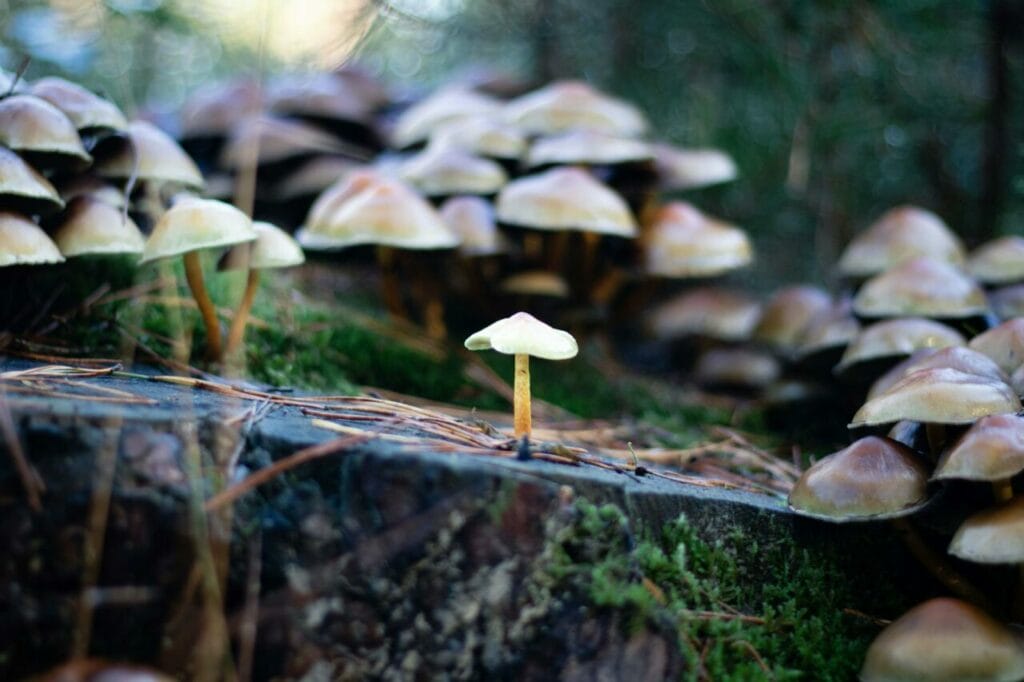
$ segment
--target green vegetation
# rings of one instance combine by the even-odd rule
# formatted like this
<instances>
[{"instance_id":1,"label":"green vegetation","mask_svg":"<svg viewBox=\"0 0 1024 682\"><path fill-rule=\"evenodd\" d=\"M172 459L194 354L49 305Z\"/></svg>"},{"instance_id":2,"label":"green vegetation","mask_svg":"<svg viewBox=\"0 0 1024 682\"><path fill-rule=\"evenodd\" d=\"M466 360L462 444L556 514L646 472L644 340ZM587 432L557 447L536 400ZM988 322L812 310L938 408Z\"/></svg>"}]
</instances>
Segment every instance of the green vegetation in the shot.
<instances>
[{"instance_id":1,"label":"green vegetation","mask_svg":"<svg viewBox=\"0 0 1024 682\"><path fill-rule=\"evenodd\" d=\"M833 586L833 578L844 573L828 557L810 556L792 546L765 546L737 534L710 542L698 536L683 517L632 547L626 518L618 508L580 502L578 522L568 527L555 545L550 573L558 588L583 593L590 608L617 610L629 628L669 625L687 662L687 679L742 680L849 680L855 677L865 650L878 628L863 619L845 616L842 609L858 605L858 588Z\"/></svg>"}]
</instances>

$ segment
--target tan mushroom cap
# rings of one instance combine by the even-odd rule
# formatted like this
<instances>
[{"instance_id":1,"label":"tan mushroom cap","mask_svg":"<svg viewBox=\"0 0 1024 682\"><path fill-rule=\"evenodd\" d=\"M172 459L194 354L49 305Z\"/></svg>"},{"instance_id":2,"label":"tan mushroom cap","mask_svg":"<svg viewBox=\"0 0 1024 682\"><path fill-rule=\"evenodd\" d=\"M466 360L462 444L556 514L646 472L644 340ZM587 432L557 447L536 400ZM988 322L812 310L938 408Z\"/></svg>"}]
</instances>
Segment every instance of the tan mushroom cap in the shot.
<instances>
[{"instance_id":1,"label":"tan mushroom cap","mask_svg":"<svg viewBox=\"0 0 1024 682\"><path fill-rule=\"evenodd\" d=\"M854 311L859 315L867 317L891 317L916 316L946 318L960 318L985 314L988 309L984 292L979 285L954 266L925 257L905 261L889 270L868 280L858 292L854 299Z\"/></svg>"},{"instance_id":2,"label":"tan mushroom cap","mask_svg":"<svg viewBox=\"0 0 1024 682\"><path fill-rule=\"evenodd\" d=\"M86 173L76 175L59 185L58 191L63 199L68 202L77 197L82 196L94 197L117 208L123 208L127 202L125 195L119 187L94 175Z\"/></svg>"},{"instance_id":3,"label":"tan mushroom cap","mask_svg":"<svg viewBox=\"0 0 1024 682\"><path fill-rule=\"evenodd\" d=\"M866 426L893 423L904 420L942 424L969 424L987 415L1015 413L1021 409L1020 399L1006 383L947 368L933 368L920 370L906 376L879 395L867 401L854 416L849 427Z\"/></svg>"},{"instance_id":4,"label":"tan mushroom cap","mask_svg":"<svg viewBox=\"0 0 1024 682\"><path fill-rule=\"evenodd\" d=\"M262 96L259 84L252 80L240 80L216 83L203 87L191 94L182 106L179 117L181 134L182 139L202 137L226 137L238 122L239 116L260 110L262 105Z\"/></svg>"},{"instance_id":5,"label":"tan mushroom cap","mask_svg":"<svg viewBox=\"0 0 1024 682\"><path fill-rule=\"evenodd\" d=\"M277 269L297 266L305 262L305 257L300 245L290 235L271 223L263 221L253 221L253 228L257 235L255 241L239 245L231 249L218 266L218 270L231 270L248 268L252 270Z\"/></svg>"},{"instance_id":6,"label":"tan mushroom cap","mask_svg":"<svg viewBox=\"0 0 1024 682\"><path fill-rule=\"evenodd\" d=\"M145 238L135 223L119 208L95 196L81 195L69 201L67 208L53 232L53 238L64 257L110 254L140 254L144 251Z\"/></svg>"},{"instance_id":7,"label":"tan mushroom cap","mask_svg":"<svg viewBox=\"0 0 1024 682\"><path fill-rule=\"evenodd\" d=\"M959 526L950 543L949 553L960 558L977 563L993 564L1016 563L1024 563L1024 496L1018 496L1006 502L971 515Z\"/></svg>"},{"instance_id":8,"label":"tan mushroom cap","mask_svg":"<svg viewBox=\"0 0 1024 682\"><path fill-rule=\"evenodd\" d=\"M74 125L62 111L44 99L26 94L17 94L0 101L0 144L20 153L35 153L54 154L73 159L78 163L87 164L93 159L86 151Z\"/></svg>"},{"instance_id":9,"label":"tan mushroom cap","mask_svg":"<svg viewBox=\"0 0 1024 682\"><path fill-rule=\"evenodd\" d=\"M1024 280L1024 238L1015 235L995 239L982 244L970 253L967 262L967 272L978 281L988 285L995 285L1015 283Z\"/></svg>"},{"instance_id":10,"label":"tan mushroom cap","mask_svg":"<svg viewBox=\"0 0 1024 682\"><path fill-rule=\"evenodd\" d=\"M511 316L497 321L468 337L465 341L465 348L475 351L492 349L504 354L515 355L523 354L550 360L562 360L574 357L578 354L578 345L573 336L567 332L552 327L525 312L518 312Z\"/></svg>"},{"instance_id":11,"label":"tan mushroom cap","mask_svg":"<svg viewBox=\"0 0 1024 682\"><path fill-rule=\"evenodd\" d=\"M693 335L699 335L726 341L744 341L749 339L761 314L761 305L755 300L739 292L715 287L703 287L683 292L654 308L647 316L647 325L655 337L662 340L670 340Z\"/></svg>"},{"instance_id":12,"label":"tan mushroom cap","mask_svg":"<svg viewBox=\"0 0 1024 682\"><path fill-rule=\"evenodd\" d=\"M715 348L702 353L696 363L693 374L695 382L704 386L730 386L754 388L763 388L777 381L781 375L781 368L778 361L770 354L742 348Z\"/></svg>"},{"instance_id":13,"label":"tan mushroom cap","mask_svg":"<svg viewBox=\"0 0 1024 682\"><path fill-rule=\"evenodd\" d=\"M343 180L352 173L366 168L365 164L343 156L326 155L315 157L307 161L273 187L273 196L282 201L319 194L332 185Z\"/></svg>"},{"instance_id":14,"label":"tan mushroom cap","mask_svg":"<svg viewBox=\"0 0 1024 682\"><path fill-rule=\"evenodd\" d=\"M221 152L220 165L228 169L237 169L248 163L253 145L257 145L257 165L269 164L298 156L314 154L340 154L349 149L347 145L331 135L308 123L265 115L247 117L232 130Z\"/></svg>"},{"instance_id":15,"label":"tan mushroom cap","mask_svg":"<svg viewBox=\"0 0 1024 682\"><path fill-rule=\"evenodd\" d=\"M935 598L912 609L884 629L868 648L860 675L861 682L905 682L909 680L936 682L1013 682L1024 678L1024 647L1019 636L975 606L953 598Z\"/></svg>"},{"instance_id":16,"label":"tan mushroom cap","mask_svg":"<svg viewBox=\"0 0 1024 682\"><path fill-rule=\"evenodd\" d=\"M955 479L993 481L1006 479L1024 470L1024 418L1016 415L1007 414L983 417L970 427L940 458L933 476L936 479Z\"/></svg>"},{"instance_id":17,"label":"tan mushroom cap","mask_svg":"<svg viewBox=\"0 0 1024 682\"><path fill-rule=\"evenodd\" d=\"M96 150L97 156L94 171L104 178L125 179L131 177L136 169L139 180L157 183L173 183L192 188L202 188L204 184L202 175L194 161L169 135L147 121L138 120L129 122L127 136L115 141L106 141Z\"/></svg>"},{"instance_id":18,"label":"tan mushroom cap","mask_svg":"<svg viewBox=\"0 0 1024 682\"><path fill-rule=\"evenodd\" d=\"M439 125L430 136L429 146L435 148L445 148L454 147L483 156L504 159L519 159L526 153L528 142L525 134L517 128L503 121L499 117L491 115L462 118Z\"/></svg>"},{"instance_id":19,"label":"tan mushroom cap","mask_svg":"<svg viewBox=\"0 0 1024 682\"><path fill-rule=\"evenodd\" d=\"M965 255L962 243L943 221L933 213L913 206L901 206L889 210L867 229L851 241L841 256L838 266L842 275L860 278L869 277L882 273L908 260L924 256L937 261L958 265L964 263Z\"/></svg>"},{"instance_id":20,"label":"tan mushroom cap","mask_svg":"<svg viewBox=\"0 0 1024 682\"><path fill-rule=\"evenodd\" d=\"M989 304L996 316L1001 320L1007 320L1016 317L1024 317L1024 284L1017 284L999 288L988 293Z\"/></svg>"},{"instance_id":21,"label":"tan mushroom cap","mask_svg":"<svg viewBox=\"0 0 1024 682\"><path fill-rule=\"evenodd\" d=\"M547 165L579 164L588 165L609 165L642 162L652 160L653 153L649 145L642 141L625 137L619 137L591 130L574 130L561 134L537 139L530 147L526 159L527 165L533 167Z\"/></svg>"},{"instance_id":22,"label":"tan mushroom cap","mask_svg":"<svg viewBox=\"0 0 1024 682\"><path fill-rule=\"evenodd\" d=\"M825 313L831 309L832 301L828 293L817 287L801 285L782 288L775 292L765 304L752 336L756 340L782 350L791 350L797 347L802 333L816 316Z\"/></svg>"},{"instance_id":23,"label":"tan mushroom cap","mask_svg":"<svg viewBox=\"0 0 1024 682\"><path fill-rule=\"evenodd\" d=\"M715 149L686 149L663 143L651 144L659 187L665 191L672 191L701 188L734 180L738 177L738 169L733 159L725 152Z\"/></svg>"},{"instance_id":24,"label":"tan mushroom cap","mask_svg":"<svg viewBox=\"0 0 1024 682\"><path fill-rule=\"evenodd\" d=\"M484 198L473 196L457 196L446 200L439 209L440 214L445 223L462 240L457 251L466 257L480 257L500 254L508 252L508 243L497 227L492 204Z\"/></svg>"},{"instance_id":25,"label":"tan mushroom cap","mask_svg":"<svg viewBox=\"0 0 1024 682\"><path fill-rule=\"evenodd\" d=\"M861 330L847 348L836 369L842 371L856 363L893 356L910 355L919 350L930 348L938 349L953 346L962 346L966 344L966 340L958 331L944 324L922 318L899 318L875 323Z\"/></svg>"},{"instance_id":26,"label":"tan mushroom cap","mask_svg":"<svg viewBox=\"0 0 1024 682\"><path fill-rule=\"evenodd\" d=\"M62 111L79 131L108 130L117 131L124 130L128 124L124 115L116 105L77 84L58 77L46 77L34 82L28 90L30 94L42 98Z\"/></svg>"},{"instance_id":27,"label":"tan mushroom cap","mask_svg":"<svg viewBox=\"0 0 1024 682\"><path fill-rule=\"evenodd\" d=\"M813 317L800 333L794 353L796 359L805 358L813 354L834 349L839 349L848 346L861 331L861 325L852 315L848 305L844 303L832 304L829 310L822 312Z\"/></svg>"},{"instance_id":28,"label":"tan mushroom cap","mask_svg":"<svg viewBox=\"0 0 1024 682\"><path fill-rule=\"evenodd\" d=\"M6 211L0 211L0 267L28 264L28 265L57 263L65 261L57 246L38 225L22 215Z\"/></svg>"},{"instance_id":29,"label":"tan mushroom cap","mask_svg":"<svg viewBox=\"0 0 1024 682\"><path fill-rule=\"evenodd\" d=\"M637 236L637 225L625 201L616 193L584 170L573 167L561 167L510 181L501 191L496 202L496 210L499 221L526 228L545 230L577 230L627 238Z\"/></svg>"},{"instance_id":30,"label":"tan mushroom cap","mask_svg":"<svg viewBox=\"0 0 1024 682\"><path fill-rule=\"evenodd\" d=\"M753 260L753 249L747 236L742 229L706 215L690 203L679 201L665 203L658 211L643 231L642 244L645 271L650 275L678 278L711 276L721 274L747 265Z\"/></svg>"},{"instance_id":31,"label":"tan mushroom cap","mask_svg":"<svg viewBox=\"0 0 1024 682\"><path fill-rule=\"evenodd\" d=\"M392 143L400 149L426 140L439 127L449 122L482 115L495 117L501 109L501 102L494 98L462 87L442 88L410 107L398 117L392 136Z\"/></svg>"},{"instance_id":32,"label":"tan mushroom cap","mask_svg":"<svg viewBox=\"0 0 1024 682\"><path fill-rule=\"evenodd\" d=\"M834 522L859 521L899 517L913 513L927 500L927 471L910 448L889 438L870 436L858 440L846 448L822 458L805 471L794 485L788 499L789 507L800 514Z\"/></svg>"},{"instance_id":33,"label":"tan mushroom cap","mask_svg":"<svg viewBox=\"0 0 1024 682\"><path fill-rule=\"evenodd\" d=\"M192 251L222 247L253 241L258 236L249 217L232 205L216 200L186 197L178 200L160 218L146 242L141 263L163 258L181 255Z\"/></svg>"},{"instance_id":34,"label":"tan mushroom cap","mask_svg":"<svg viewBox=\"0 0 1024 682\"><path fill-rule=\"evenodd\" d=\"M866 398L871 399L884 392L904 377L918 370L936 368L950 368L981 377L1009 383L1009 377L987 356L964 346L951 346L944 348L925 348L914 352L910 357L896 365L874 382Z\"/></svg>"},{"instance_id":35,"label":"tan mushroom cap","mask_svg":"<svg viewBox=\"0 0 1024 682\"><path fill-rule=\"evenodd\" d=\"M400 181L382 176L371 171L361 171L352 174L345 180L325 191L312 206L305 224L296 234L299 243L305 248L327 250L340 249L363 244L374 244L405 249L444 249L458 247L459 239L446 225L436 210L413 189Z\"/></svg>"},{"instance_id":36,"label":"tan mushroom cap","mask_svg":"<svg viewBox=\"0 0 1024 682\"><path fill-rule=\"evenodd\" d=\"M1009 320L973 338L968 345L973 349L989 357L1005 372L1009 374L1013 372L1024 363L1024 317Z\"/></svg>"},{"instance_id":37,"label":"tan mushroom cap","mask_svg":"<svg viewBox=\"0 0 1024 682\"><path fill-rule=\"evenodd\" d=\"M0 207L17 207L33 213L51 211L63 207L63 202L54 187L47 179L25 162L14 152L0 145Z\"/></svg>"},{"instance_id":38,"label":"tan mushroom cap","mask_svg":"<svg viewBox=\"0 0 1024 682\"><path fill-rule=\"evenodd\" d=\"M487 195L496 193L508 182L508 177L501 165L494 161L454 147L446 148L429 148L409 158L399 166L398 177L416 188L427 196L448 196L462 194Z\"/></svg>"},{"instance_id":39,"label":"tan mushroom cap","mask_svg":"<svg viewBox=\"0 0 1024 682\"><path fill-rule=\"evenodd\" d=\"M550 135L577 129L587 129L627 137L638 137L644 134L647 128L647 121L639 109L626 102L604 94L583 81L564 80L555 82L510 101L504 108L503 115L507 120L531 134Z\"/></svg>"},{"instance_id":40,"label":"tan mushroom cap","mask_svg":"<svg viewBox=\"0 0 1024 682\"><path fill-rule=\"evenodd\" d=\"M558 274L541 270L531 270L511 275L500 282L499 289L502 293L515 295L545 297L549 298L564 299L569 296L570 288L566 280Z\"/></svg>"}]
</instances>

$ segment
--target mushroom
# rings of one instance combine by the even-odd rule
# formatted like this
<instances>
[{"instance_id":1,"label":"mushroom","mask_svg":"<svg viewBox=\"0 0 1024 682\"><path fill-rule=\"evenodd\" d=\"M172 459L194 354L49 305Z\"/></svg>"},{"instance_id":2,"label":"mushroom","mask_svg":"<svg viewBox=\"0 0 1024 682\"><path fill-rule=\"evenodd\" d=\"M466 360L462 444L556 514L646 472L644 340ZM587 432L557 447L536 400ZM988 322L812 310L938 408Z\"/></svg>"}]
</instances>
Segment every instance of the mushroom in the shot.
<instances>
[{"instance_id":1,"label":"mushroom","mask_svg":"<svg viewBox=\"0 0 1024 682\"><path fill-rule=\"evenodd\" d=\"M943 221L935 214L920 208L907 205L890 209L866 230L851 241L840 257L838 268L842 275L849 278L862 279L878 275L908 260L921 256L954 265L963 264L965 256L962 243Z\"/></svg>"},{"instance_id":2,"label":"mushroom","mask_svg":"<svg viewBox=\"0 0 1024 682\"><path fill-rule=\"evenodd\" d=\"M537 139L530 147L526 157L526 166L537 168L560 165L582 165L590 167L597 167L650 162L653 158L653 152L647 143L639 140L582 129Z\"/></svg>"},{"instance_id":3,"label":"mushroom","mask_svg":"<svg viewBox=\"0 0 1024 682\"><path fill-rule=\"evenodd\" d=\"M867 395L868 399L874 398L887 390L904 377L918 370L936 368L951 368L973 375L994 380L1010 383L1009 377L989 358L978 352L963 346L950 346L942 349L932 348L924 348L914 352L910 357L896 365L873 383Z\"/></svg>"},{"instance_id":4,"label":"mushroom","mask_svg":"<svg viewBox=\"0 0 1024 682\"><path fill-rule=\"evenodd\" d=\"M219 164L221 168L238 172L255 162L262 179L277 179L285 176L310 159L322 154L341 154L351 151L350 147L343 141L309 123L262 114L245 118L232 129L220 152Z\"/></svg>"},{"instance_id":5,"label":"mushroom","mask_svg":"<svg viewBox=\"0 0 1024 682\"><path fill-rule=\"evenodd\" d=\"M64 203L51 183L43 176L12 151L0 145L0 205L10 209L28 214L41 214L50 213L63 208Z\"/></svg>"},{"instance_id":6,"label":"mushroom","mask_svg":"<svg viewBox=\"0 0 1024 682\"><path fill-rule=\"evenodd\" d=\"M844 380L863 385L873 381L903 358L921 349L934 349L965 345L966 340L958 331L941 323L921 318L898 318L872 324L862 329L849 344L834 371Z\"/></svg>"},{"instance_id":7,"label":"mushroom","mask_svg":"<svg viewBox=\"0 0 1024 682\"><path fill-rule=\"evenodd\" d=\"M765 352L743 348L712 348L701 354L696 363L693 376L696 383L706 389L731 393L743 393L757 391L767 387L779 379L781 370L778 360L773 356Z\"/></svg>"},{"instance_id":8,"label":"mushroom","mask_svg":"<svg viewBox=\"0 0 1024 682\"><path fill-rule=\"evenodd\" d=\"M699 336L726 342L741 342L749 340L761 314L761 304L741 293L728 289L709 287L701 287L683 292L657 306L646 316L647 325L656 339L670 341L691 336Z\"/></svg>"},{"instance_id":9,"label":"mushroom","mask_svg":"<svg viewBox=\"0 0 1024 682\"><path fill-rule=\"evenodd\" d=\"M207 333L207 356L211 361L221 357L221 340L219 324L213 304L205 288L199 255L199 251L249 242L257 238L252 222L245 214L233 206L219 201L194 198L183 198L164 213L146 242L141 263L181 255L184 261L187 281L201 313Z\"/></svg>"},{"instance_id":10,"label":"mushroom","mask_svg":"<svg viewBox=\"0 0 1024 682\"><path fill-rule=\"evenodd\" d=\"M494 159L510 172L518 168L520 160L527 150L528 143L525 135L517 128L503 121L495 115L480 115L462 118L439 125L435 128L430 136L428 146L435 149L456 148L478 155Z\"/></svg>"},{"instance_id":11,"label":"mushroom","mask_svg":"<svg viewBox=\"0 0 1024 682\"><path fill-rule=\"evenodd\" d=\"M1024 678L1024 646L1019 635L995 620L977 607L954 598L935 598L915 607L885 628L869 646L860 674L861 682L901 682L909 680L926 680L934 682L1012 682Z\"/></svg>"},{"instance_id":12,"label":"mushroom","mask_svg":"<svg viewBox=\"0 0 1024 682\"><path fill-rule=\"evenodd\" d=\"M239 245L227 252L218 269L227 270L248 268L246 288L239 306L235 313L224 350L224 357L231 357L242 342L248 318L258 287L261 270L291 267L302 264L305 260L301 247L293 238L275 225L261 221L254 221L252 227L256 234L255 241Z\"/></svg>"},{"instance_id":13,"label":"mushroom","mask_svg":"<svg viewBox=\"0 0 1024 682\"><path fill-rule=\"evenodd\" d=\"M650 146L654 156L655 170L659 188L664 191L672 191L694 189L731 181L738 176L736 164L728 154L716 149L688 149L676 147L665 143L656 143Z\"/></svg>"},{"instance_id":14,"label":"mushroom","mask_svg":"<svg viewBox=\"0 0 1024 682\"><path fill-rule=\"evenodd\" d=\"M993 360L1004 372L1011 374L1024 363L1024 317L1009 320L973 338L969 343L969 347L984 354Z\"/></svg>"},{"instance_id":15,"label":"mushroom","mask_svg":"<svg viewBox=\"0 0 1024 682\"><path fill-rule=\"evenodd\" d=\"M492 204L484 198L475 196L457 196L447 200L439 207L439 212L446 225L457 235L461 242L457 250L460 260L461 283L459 277L453 277L453 287L473 297L480 308L486 308L492 284L497 278L500 258L508 253L509 247L507 240L497 227Z\"/></svg>"},{"instance_id":16,"label":"mushroom","mask_svg":"<svg viewBox=\"0 0 1024 682\"><path fill-rule=\"evenodd\" d=\"M1014 235L991 240L977 247L968 257L966 268L970 275L986 286L998 286L1014 284L1024 281L1024 238Z\"/></svg>"},{"instance_id":17,"label":"mushroom","mask_svg":"<svg viewBox=\"0 0 1024 682\"><path fill-rule=\"evenodd\" d=\"M1013 476L1024 470L1024 417L1008 414L984 416L973 424L940 458L933 476L937 480L955 479L988 481L992 483L997 501L1008 501L1013 495L1011 480Z\"/></svg>"},{"instance_id":18,"label":"mushroom","mask_svg":"<svg viewBox=\"0 0 1024 682\"><path fill-rule=\"evenodd\" d=\"M501 102L495 98L461 87L451 87L436 91L428 97L414 104L400 114L396 121L391 138L394 146L400 150L426 141L435 130L448 123L482 115L493 116L501 110Z\"/></svg>"},{"instance_id":19,"label":"mushroom","mask_svg":"<svg viewBox=\"0 0 1024 682\"><path fill-rule=\"evenodd\" d=\"M465 348L475 351L492 349L504 354L514 355L515 361L514 386L514 433L516 438L528 439L532 429L529 358L533 356L550 360L562 360L574 357L579 353L576 340L567 332L553 328L526 312L518 312L510 317L499 320L465 339Z\"/></svg>"},{"instance_id":20,"label":"mushroom","mask_svg":"<svg viewBox=\"0 0 1024 682\"><path fill-rule=\"evenodd\" d=\"M823 378L831 378L833 369L853 340L861 332L861 326L851 312L848 300L840 300L833 303L828 310L820 312L811 319L800 334L796 346L792 352L793 359L800 370Z\"/></svg>"},{"instance_id":21,"label":"mushroom","mask_svg":"<svg viewBox=\"0 0 1024 682\"><path fill-rule=\"evenodd\" d=\"M300 78L293 74L286 76L271 84L267 97L269 110L279 115L298 118L309 122L339 137L355 147L360 156L368 156L380 150L383 145L375 126L372 102L360 88L354 87L351 81L330 73L322 73Z\"/></svg>"},{"instance_id":22,"label":"mushroom","mask_svg":"<svg viewBox=\"0 0 1024 682\"><path fill-rule=\"evenodd\" d=\"M642 112L631 104L603 93L583 81L563 80L551 83L541 88L512 100L505 105L503 115L505 119L530 134L541 135L552 135L576 129L585 129L625 137L639 137L647 131L648 124Z\"/></svg>"},{"instance_id":23,"label":"mushroom","mask_svg":"<svg viewBox=\"0 0 1024 682\"><path fill-rule=\"evenodd\" d=\"M453 147L428 147L399 164L397 176L416 188L427 197L441 199L457 195L493 195L505 185L508 178L502 166L496 162Z\"/></svg>"},{"instance_id":24,"label":"mushroom","mask_svg":"<svg viewBox=\"0 0 1024 682\"><path fill-rule=\"evenodd\" d=\"M158 185L171 185L201 190L204 185L202 174L196 164L180 146L167 134L147 121L137 120L129 123L126 134L112 136L102 141L94 150L95 158L94 171L102 178L124 180L134 176L140 180Z\"/></svg>"},{"instance_id":25,"label":"mushroom","mask_svg":"<svg viewBox=\"0 0 1024 682\"><path fill-rule=\"evenodd\" d=\"M746 234L739 228L706 215L690 203L674 200L664 205L645 223L641 239L645 272L650 275L674 278L707 277L721 274L749 264L753 258L753 250Z\"/></svg>"},{"instance_id":26,"label":"mushroom","mask_svg":"<svg viewBox=\"0 0 1024 682\"><path fill-rule=\"evenodd\" d=\"M10 96L0 100L0 143L18 153L29 163L39 169L56 171L67 170L76 171L88 166L92 158L85 149L74 125L62 111L44 99L27 94Z\"/></svg>"},{"instance_id":27,"label":"mushroom","mask_svg":"<svg viewBox=\"0 0 1024 682\"><path fill-rule=\"evenodd\" d=\"M44 231L27 217L8 211L0 211L0 267L27 264L31 265L63 262L65 260L57 246Z\"/></svg>"},{"instance_id":28,"label":"mushroom","mask_svg":"<svg viewBox=\"0 0 1024 682\"><path fill-rule=\"evenodd\" d=\"M819 315L832 309L832 300L828 293L817 287L802 285L786 287L775 292L763 306L760 317L752 333L753 340L766 345L778 352L787 355L795 351L798 346L802 334L812 320Z\"/></svg>"},{"instance_id":29,"label":"mushroom","mask_svg":"<svg viewBox=\"0 0 1024 682\"><path fill-rule=\"evenodd\" d=\"M1015 284L996 289L988 292L989 304L997 318L1004 321L1017 317L1024 316L1024 284Z\"/></svg>"},{"instance_id":30,"label":"mushroom","mask_svg":"<svg viewBox=\"0 0 1024 682\"><path fill-rule=\"evenodd\" d=\"M58 77L47 77L35 81L28 89L28 93L45 100L59 109L69 118L82 136L100 135L125 129L128 124L124 115L116 105L77 84Z\"/></svg>"},{"instance_id":31,"label":"mushroom","mask_svg":"<svg viewBox=\"0 0 1024 682\"><path fill-rule=\"evenodd\" d=\"M133 221L118 208L94 196L80 195L69 202L66 210L53 229L53 238L65 257L107 254L140 254L144 251L145 238Z\"/></svg>"},{"instance_id":32,"label":"mushroom","mask_svg":"<svg viewBox=\"0 0 1024 682\"><path fill-rule=\"evenodd\" d=\"M861 318L872 319L913 316L947 319L961 319L982 316L988 314L988 305L983 291L977 283L953 265L926 257L918 257L903 262L867 281L854 297L853 310Z\"/></svg>"}]
</instances>

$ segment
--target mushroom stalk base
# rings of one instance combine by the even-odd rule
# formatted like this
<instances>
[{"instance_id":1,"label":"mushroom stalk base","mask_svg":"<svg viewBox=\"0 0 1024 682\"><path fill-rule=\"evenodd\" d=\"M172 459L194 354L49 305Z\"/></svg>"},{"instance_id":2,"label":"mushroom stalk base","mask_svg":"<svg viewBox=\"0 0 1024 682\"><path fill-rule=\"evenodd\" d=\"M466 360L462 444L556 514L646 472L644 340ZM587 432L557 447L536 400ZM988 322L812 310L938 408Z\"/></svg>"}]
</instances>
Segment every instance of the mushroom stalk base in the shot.
<instances>
[{"instance_id":1,"label":"mushroom stalk base","mask_svg":"<svg viewBox=\"0 0 1024 682\"><path fill-rule=\"evenodd\" d=\"M205 287L199 255L197 251L190 251L183 256L188 284L202 316L207 335L207 358L214 361L221 356L221 339L219 323L213 303L209 296Z\"/></svg>"},{"instance_id":2,"label":"mushroom stalk base","mask_svg":"<svg viewBox=\"0 0 1024 682\"><path fill-rule=\"evenodd\" d=\"M514 413L514 433L516 438L529 437L532 429L529 363L529 354L515 354L514 391L514 399L513 403Z\"/></svg>"},{"instance_id":3,"label":"mushroom stalk base","mask_svg":"<svg viewBox=\"0 0 1024 682\"><path fill-rule=\"evenodd\" d=\"M931 575L957 596L986 610L991 611L992 605L988 598L975 586L969 582L942 556L937 553L925 543L916 530L906 519L898 518L890 521L906 546L915 557Z\"/></svg>"},{"instance_id":4,"label":"mushroom stalk base","mask_svg":"<svg viewBox=\"0 0 1024 682\"><path fill-rule=\"evenodd\" d=\"M224 352L226 357L231 357L242 344L247 323L257 290L260 279L260 271L253 269L249 269L245 292L232 321L229 332Z\"/></svg>"}]
</instances>

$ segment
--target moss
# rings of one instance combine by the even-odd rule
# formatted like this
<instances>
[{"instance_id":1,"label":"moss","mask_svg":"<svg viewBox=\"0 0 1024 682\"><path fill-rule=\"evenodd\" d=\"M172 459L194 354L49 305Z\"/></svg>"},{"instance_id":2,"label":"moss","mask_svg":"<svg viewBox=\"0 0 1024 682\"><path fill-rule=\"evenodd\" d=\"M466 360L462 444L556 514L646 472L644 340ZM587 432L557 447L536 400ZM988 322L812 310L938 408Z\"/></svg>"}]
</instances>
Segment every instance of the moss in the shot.
<instances>
[{"instance_id":1,"label":"moss","mask_svg":"<svg viewBox=\"0 0 1024 682\"><path fill-rule=\"evenodd\" d=\"M843 573L831 556L811 556L791 545L764 547L738 534L711 542L700 537L683 517L633 545L625 516L614 506L597 507L581 501L579 522L567 529L554 547L550 574L558 588L584 594L592 609L618 611L627 627L638 628L651 623L667 624L676 634L680 648L688 662L688 678L724 680L770 679L854 680L864 652L876 629L862 620L844 616L843 608L857 603L857 587L834 588L832 578Z\"/></svg>"}]
</instances>

